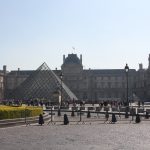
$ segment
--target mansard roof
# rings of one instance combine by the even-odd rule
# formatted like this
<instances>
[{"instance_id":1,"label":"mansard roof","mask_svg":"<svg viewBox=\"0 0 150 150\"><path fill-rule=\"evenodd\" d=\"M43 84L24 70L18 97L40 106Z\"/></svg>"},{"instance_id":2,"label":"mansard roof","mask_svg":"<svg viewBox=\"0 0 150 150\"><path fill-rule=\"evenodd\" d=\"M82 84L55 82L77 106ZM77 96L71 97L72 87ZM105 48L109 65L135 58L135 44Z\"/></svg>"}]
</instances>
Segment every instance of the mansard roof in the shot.
<instances>
[{"instance_id":1,"label":"mansard roof","mask_svg":"<svg viewBox=\"0 0 150 150\"><path fill-rule=\"evenodd\" d=\"M82 70L86 73L91 73L96 75L97 73L97 75L99 74L103 75L102 74L104 75L109 74L124 74L125 73L124 69L90 69L88 70ZM34 71L35 70L23 70L19 71L15 70L17 71L12 71L7 75L17 75L15 74L20 75L27 75L27 76L31 75ZM130 69L129 71L130 73L134 73L137 71L134 69ZM52 70L57 74L59 74L61 71L62 70Z\"/></svg>"},{"instance_id":2,"label":"mansard roof","mask_svg":"<svg viewBox=\"0 0 150 150\"><path fill-rule=\"evenodd\" d=\"M80 60L77 55L78 54L68 54L68 57L65 59L64 64L81 64Z\"/></svg>"},{"instance_id":3,"label":"mansard roof","mask_svg":"<svg viewBox=\"0 0 150 150\"><path fill-rule=\"evenodd\" d=\"M87 70L85 70L84 69L85 73L91 73L96 75L100 74L101 75L106 75L111 74L109 75L116 74L120 74L118 75L123 74L125 74L125 70L123 69L91 69ZM136 73L136 70L135 69L131 69L130 68L129 73Z\"/></svg>"},{"instance_id":4,"label":"mansard roof","mask_svg":"<svg viewBox=\"0 0 150 150\"><path fill-rule=\"evenodd\" d=\"M7 75L17 75L15 74L20 75L30 75L35 71L33 70L24 70L16 71L18 70L14 70L12 71Z\"/></svg>"}]
</instances>

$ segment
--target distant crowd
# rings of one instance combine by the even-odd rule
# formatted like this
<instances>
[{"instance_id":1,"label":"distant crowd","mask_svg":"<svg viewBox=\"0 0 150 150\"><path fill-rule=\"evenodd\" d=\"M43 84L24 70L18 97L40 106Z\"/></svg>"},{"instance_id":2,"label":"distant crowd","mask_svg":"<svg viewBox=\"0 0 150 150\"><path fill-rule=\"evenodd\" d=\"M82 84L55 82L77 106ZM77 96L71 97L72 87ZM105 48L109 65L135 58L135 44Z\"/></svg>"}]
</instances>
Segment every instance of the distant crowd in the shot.
<instances>
[{"instance_id":1,"label":"distant crowd","mask_svg":"<svg viewBox=\"0 0 150 150\"><path fill-rule=\"evenodd\" d=\"M106 101L94 102L91 101L91 102L79 100L78 101L72 100L74 101L66 101L62 102L61 106L68 107L69 107L71 103L74 107L81 106L85 106L87 104L91 104L93 106L95 105L99 105L99 107L104 107L108 106L113 107L123 106L127 106L127 103L122 101L108 101L110 100ZM44 100L35 99L33 100L34 99L26 100L18 100L10 99L6 99L4 100L0 100L0 104L5 105L10 105L8 106L15 105L20 105L24 104L28 106L43 106L43 105L47 106L56 105L61 105L56 102L54 103L50 102L52 101ZM138 107L144 106L144 102L138 101Z\"/></svg>"}]
</instances>

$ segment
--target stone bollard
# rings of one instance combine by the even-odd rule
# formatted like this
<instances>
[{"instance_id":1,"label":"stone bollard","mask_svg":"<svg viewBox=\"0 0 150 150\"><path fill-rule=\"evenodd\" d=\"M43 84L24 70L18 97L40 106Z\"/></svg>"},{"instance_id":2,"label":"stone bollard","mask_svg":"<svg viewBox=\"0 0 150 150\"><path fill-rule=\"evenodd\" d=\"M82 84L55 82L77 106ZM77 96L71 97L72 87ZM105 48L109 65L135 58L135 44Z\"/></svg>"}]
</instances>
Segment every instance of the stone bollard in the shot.
<instances>
[{"instance_id":1,"label":"stone bollard","mask_svg":"<svg viewBox=\"0 0 150 150\"><path fill-rule=\"evenodd\" d=\"M136 114L136 118L135 122L138 123L142 122L141 121L139 114Z\"/></svg>"},{"instance_id":2,"label":"stone bollard","mask_svg":"<svg viewBox=\"0 0 150 150\"><path fill-rule=\"evenodd\" d=\"M68 117L65 113L64 115L64 125L68 125L69 123Z\"/></svg>"},{"instance_id":3,"label":"stone bollard","mask_svg":"<svg viewBox=\"0 0 150 150\"><path fill-rule=\"evenodd\" d=\"M39 124L42 126L44 123L43 115L41 113L39 116Z\"/></svg>"}]
</instances>

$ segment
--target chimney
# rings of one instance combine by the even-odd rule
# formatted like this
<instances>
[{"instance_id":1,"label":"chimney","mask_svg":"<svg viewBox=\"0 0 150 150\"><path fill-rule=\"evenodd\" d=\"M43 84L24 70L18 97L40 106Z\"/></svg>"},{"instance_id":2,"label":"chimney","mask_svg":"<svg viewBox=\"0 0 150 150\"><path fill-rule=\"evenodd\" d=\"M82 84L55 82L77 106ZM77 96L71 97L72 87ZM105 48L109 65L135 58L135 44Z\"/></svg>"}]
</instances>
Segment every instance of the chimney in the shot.
<instances>
[{"instance_id":1,"label":"chimney","mask_svg":"<svg viewBox=\"0 0 150 150\"><path fill-rule=\"evenodd\" d=\"M4 76L6 73L7 66L5 65L3 65L3 70Z\"/></svg>"},{"instance_id":2,"label":"chimney","mask_svg":"<svg viewBox=\"0 0 150 150\"><path fill-rule=\"evenodd\" d=\"M65 61L65 55L63 55L63 64Z\"/></svg>"},{"instance_id":3,"label":"chimney","mask_svg":"<svg viewBox=\"0 0 150 150\"><path fill-rule=\"evenodd\" d=\"M18 70L16 71L16 75L17 77L20 73L20 68L18 68Z\"/></svg>"},{"instance_id":4,"label":"chimney","mask_svg":"<svg viewBox=\"0 0 150 150\"><path fill-rule=\"evenodd\" d=\"M139 70L142 70L143 68L143 64L141 62L139 65Z\"/></svg>"},{"instance_id":5,"label":"chimney","mask_svg":"<svg viewBox=\"0 0 150 150\"><path fill-rule=\"evenodd\" d=\"M80 56L80 62L82 65L82 53Z\"/></svg>"},{"instance_id":6,"label":"chimney","mask_svg":"<svg viewBox=\"0 0 150 150\"><path fill-rule=\"evenodd\" d=\"M150 53L149 55L149 59L148 57L149 64L148 69L150 69Z\"/></svg>"}]
</instances>

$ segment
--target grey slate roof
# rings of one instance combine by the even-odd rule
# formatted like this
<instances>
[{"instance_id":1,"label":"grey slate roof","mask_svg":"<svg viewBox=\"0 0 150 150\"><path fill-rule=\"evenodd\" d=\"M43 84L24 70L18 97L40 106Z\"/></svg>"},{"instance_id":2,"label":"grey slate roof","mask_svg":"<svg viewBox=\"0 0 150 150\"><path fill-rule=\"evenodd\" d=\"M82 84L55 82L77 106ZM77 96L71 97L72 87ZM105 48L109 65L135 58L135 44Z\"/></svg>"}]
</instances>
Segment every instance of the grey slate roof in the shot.
<instances>
[{"instance_id":1,"label":"grey slate roof","mask_svg":"<svg viewBox=\"0 0 150 150\"><path fill-rule=\"evenodd\" d=\"M70 64L71 63L80 64L80 61L78 57L77 58L77 54L68 54L68 57L65 59L64 64Z\"/></svg>"},{"instance_id":2,"label":"grey slate roof","mask_svg":"<svg viewBox=\"0 0 150 150\"><path fill-rule=\"evenodd\" d=\"M106 75L111 74L109 75L118 74L125 74L125 70L123 69L90 69L88 70L84 70L82 71L86 74L90 73L94 75ZM19 71L19 75L28 75L28 76L32 74L35 70L22 70L20 71ZM14 74L18 73L18 71L12 71L7 75L16 75ZM130 68L129 73L136 73L136 70L135 69L131 69ZM58 74L62 71L59 70L52 70L57 74Z\"/></svg>"},{"instance_id":3,"label":"grey slate roof","mask_svg":"<svg viewBox=\"0 0 150 150\"><path fill-rule=\"evenodd\" d=\"M30 75L36 70L24 70L16 71L18 70L14 70L9 73L7 74L10 75L14 75L18 73L18 75Z\"/></svg>"},{"instance_id":4,"label":"grey slate roof","mask_svg":"<svg viewBox=\"0 0 150 150\"><path fill-rule=\"evenodd\" d=\"M121 74L119 75L124 74L125 74L125 70L123 69L91 69L87 70L84 70L84 73L90 73L94 75L108 75L108 74L112 75ZM131 69L130 68L129 73L136 73L136 70L135 69Z\"/></svg>"}]
</instances>

